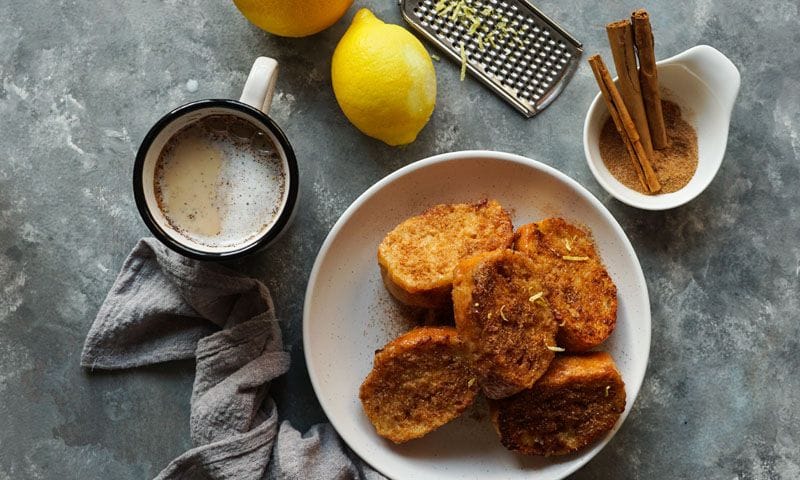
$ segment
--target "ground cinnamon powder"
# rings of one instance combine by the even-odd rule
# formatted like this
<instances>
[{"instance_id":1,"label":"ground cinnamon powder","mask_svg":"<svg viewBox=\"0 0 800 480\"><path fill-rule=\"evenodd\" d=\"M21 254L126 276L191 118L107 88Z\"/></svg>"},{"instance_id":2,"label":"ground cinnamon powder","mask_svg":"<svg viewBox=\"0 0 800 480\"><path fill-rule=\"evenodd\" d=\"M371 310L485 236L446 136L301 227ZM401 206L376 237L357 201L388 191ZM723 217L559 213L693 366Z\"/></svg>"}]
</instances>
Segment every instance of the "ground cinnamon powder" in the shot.
<instances>
[{"instance_id":1,"label":"ground cinnamon powder","mask_svg":"<svg viewBox=\"0 0 800 480\"><path fill-rule=\"evenodd\" d=\"M673 102L662 100L662 107L665 125L670 144L667 148L654 151L653 167L662 186L660 193L670 193L679 190L689 183L697 168L698 162L698 143L695 129L682 118L680 107ZM626 186L641 193L647 193L639 180L625 146L610 117L603 127L600 137L599 146L602 159L611 174Z\"/></svg>"}]
</instances>

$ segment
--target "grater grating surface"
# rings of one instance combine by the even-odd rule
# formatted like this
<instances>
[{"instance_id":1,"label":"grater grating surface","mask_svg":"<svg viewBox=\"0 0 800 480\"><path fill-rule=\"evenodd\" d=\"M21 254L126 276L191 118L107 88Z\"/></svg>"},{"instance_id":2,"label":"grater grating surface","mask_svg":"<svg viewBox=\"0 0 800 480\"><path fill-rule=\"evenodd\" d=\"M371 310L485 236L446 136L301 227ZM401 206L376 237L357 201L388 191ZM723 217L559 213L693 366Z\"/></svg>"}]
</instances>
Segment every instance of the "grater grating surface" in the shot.
<instances>
[{"instance_id":1,"label":"grater grating surface","mask_svg":"<svg viewBox=\"0 0 800 480\"><path fill-rule=\"evenodd\" d=\"M532 117L550 104L561 92L576 69L582 52L582 45L558 25L526 0L398 0L406 22L453 60L462 64L462 51L466 61L465 69L527 117ZM480 14L467 16L452 12L465 6Z\"/></svg>"}]
</instances>

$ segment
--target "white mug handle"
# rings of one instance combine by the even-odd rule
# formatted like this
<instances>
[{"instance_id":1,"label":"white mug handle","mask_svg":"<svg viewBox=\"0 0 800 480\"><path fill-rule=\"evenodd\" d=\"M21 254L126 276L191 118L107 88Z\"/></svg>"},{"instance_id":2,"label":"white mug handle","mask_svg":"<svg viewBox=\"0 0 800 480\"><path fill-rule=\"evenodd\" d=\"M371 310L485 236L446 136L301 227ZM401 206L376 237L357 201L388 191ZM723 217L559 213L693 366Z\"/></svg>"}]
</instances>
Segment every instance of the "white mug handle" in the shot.
<instances>
[{"instance_id":1,"label":"white mug handle","mask_svg":"<svg viewBox=\"0 0 800 480\"><path fill-rule=\"evenodd\" d=\"M255 61L248 76L240 98L240 101L268 114L271 104L277 80L278 64L276 60L266 57L258 57Z\"/></svg>"}]
</instances>

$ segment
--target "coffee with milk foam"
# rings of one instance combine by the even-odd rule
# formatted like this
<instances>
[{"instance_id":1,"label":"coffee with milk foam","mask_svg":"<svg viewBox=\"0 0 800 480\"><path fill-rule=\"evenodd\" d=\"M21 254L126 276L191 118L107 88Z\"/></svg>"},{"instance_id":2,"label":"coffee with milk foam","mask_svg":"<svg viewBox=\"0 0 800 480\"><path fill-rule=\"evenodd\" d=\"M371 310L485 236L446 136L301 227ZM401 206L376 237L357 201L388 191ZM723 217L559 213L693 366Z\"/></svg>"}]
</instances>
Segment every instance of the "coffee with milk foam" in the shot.
<instances>
[{"instance_id":1,"label":"coffee with milk foam","mask_svg":"<svg viewBox=\"0 0 800 480\"><path fill-rule=\"evenodd\" d=\"M286 193L286 174L283 161L273 141L259 128L244 119L231 115L209 115L179 130L166 144L161 153L156 166L154 184L158 206L172 229L188 239L202 246L214 248L229 248L243 245L264 233L274 222L281 212Z\"/></svg>"}]
</instances>

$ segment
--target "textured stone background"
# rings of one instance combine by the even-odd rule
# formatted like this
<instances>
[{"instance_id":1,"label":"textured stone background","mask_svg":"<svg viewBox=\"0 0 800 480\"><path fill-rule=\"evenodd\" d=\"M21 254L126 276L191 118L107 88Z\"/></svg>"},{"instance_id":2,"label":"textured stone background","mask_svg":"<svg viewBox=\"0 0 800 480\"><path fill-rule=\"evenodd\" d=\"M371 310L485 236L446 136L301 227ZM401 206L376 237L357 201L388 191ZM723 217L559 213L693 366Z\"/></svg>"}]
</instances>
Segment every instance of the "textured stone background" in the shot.
<instances>
[{"instance_id":1,"label":"textured stone background","mask_svg":"<svg viewBox=\"0 0 800 480\"><path fill-rule=\"evenodd\" d=\"M597 185L585 164L581 143L583 116L597 89L585 62L563 95L542 116L526 121L474 81L458 82L458 67L444 60L436 64L440 96L433 118L414 145L396 150L358 134L338 110L329 83L330 55L356 9L330 30L303 40L273 38L248 24L229 1L6 0L0 3L0 416L0 479L147 478L188 447L188 405L193 373L191 362L90 377L77 366L82 340L125 255L146 230L135 209L130 186L132 160L139 142L151 124L170 108L195 99L237 96L254 57L266 53L283 64L272 114L293 141L301 165L302 197L296 223L276 247L236 266L265 280L275 297L293 359L293 369L272 389L280 408L301 429L325 420L307 379L300 340L302 299L308 274L323 237L348 204L376 180L416 159L456 149L486 148L525 154L557 167L587 186L608 206L630 236L645 269L653 308L652 350L648 374L631 416L609 446L573 478L716 478L763 479L800 477L800 187L800 40L798 0L752 2L741 0L681 0L644 2L653 15L660 58L706 42L726 53L742 71L742 90L733 117L727 157L716 180L703 195L685 207L662 213L644 213L614 201ZM642 5L640 1L537 0L537 4L583 41L587 52L609 55L603 25ZM356 7L369 6L386 21L402 23L394 0L355 0ZM198 82L196 92L186 87L190 79Z\"/></svg>"}]
</instances>

